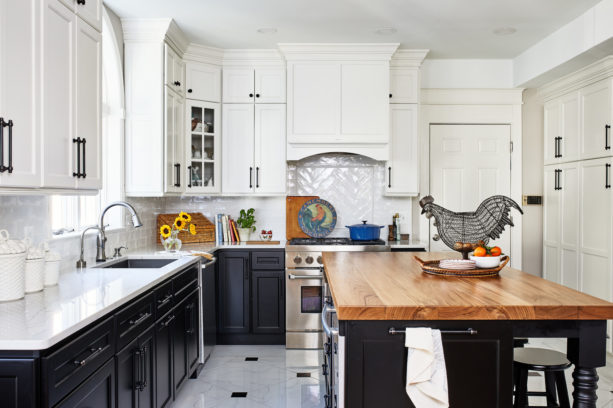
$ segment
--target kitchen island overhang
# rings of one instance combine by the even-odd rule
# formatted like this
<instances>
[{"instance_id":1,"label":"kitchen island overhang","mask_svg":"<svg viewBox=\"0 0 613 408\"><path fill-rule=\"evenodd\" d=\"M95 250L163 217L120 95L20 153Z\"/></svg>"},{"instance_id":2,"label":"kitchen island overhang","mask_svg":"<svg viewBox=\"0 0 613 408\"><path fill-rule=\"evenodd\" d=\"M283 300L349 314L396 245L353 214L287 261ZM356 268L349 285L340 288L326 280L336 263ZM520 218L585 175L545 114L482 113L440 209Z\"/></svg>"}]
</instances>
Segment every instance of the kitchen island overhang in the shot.
<instances>
[{"instance_id":1,"label":"kitchen island overhang","mask_svg":"<svg viewBox=\"0 0 613 408\"><path fill-rule=\"evenodd\" d=\"M606 364L606 319L613 319L613 304L510 268L505 269L495 278L454 278L425 275L410 253L358 254L324 253L325 272L339 320L339 334L344 337L345 350L344 383L345 407L404 407L412 405L405 391L406 351L403 332L406 327L430 327L448 331L443 337L448 374L450 404L454 407L511 407L513 387L512 369L513 353L513 339L517 337L559 337L568 339L567 356L574 365L574 407L595 407L598 377L595 369ZM422 260L458 257L453 253L420 253ZM400 334L390 334L390 328L396 329Z\"/></svg>"}]
</instances>

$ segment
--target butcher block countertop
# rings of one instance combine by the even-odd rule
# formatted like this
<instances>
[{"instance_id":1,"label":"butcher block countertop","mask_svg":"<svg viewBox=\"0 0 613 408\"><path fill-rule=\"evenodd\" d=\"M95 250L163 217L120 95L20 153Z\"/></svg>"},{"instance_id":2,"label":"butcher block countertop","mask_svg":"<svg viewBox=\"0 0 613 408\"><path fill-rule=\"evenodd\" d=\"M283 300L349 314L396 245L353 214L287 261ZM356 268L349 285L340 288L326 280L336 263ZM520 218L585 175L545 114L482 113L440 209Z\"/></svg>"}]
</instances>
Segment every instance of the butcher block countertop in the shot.
<instances>
[{"instance_id":1,"label":"butcher block countertop","mask_svg":"<svg viewBox=\"0 0 613 408\"><path fill-rule=\"evenodd\" d=\"M330 287L339 320L598 320L613 319L613 303L608 302L509 267L503 269L498 277L480 278L464 278L435 276L423 273L420 266L414 259L415 253L399 252L328 252L323 254L326 277ZM435 253L422 253L418 256L424 260L459 258L459 254L451 252Z\"/></svg>"}]
</instances>

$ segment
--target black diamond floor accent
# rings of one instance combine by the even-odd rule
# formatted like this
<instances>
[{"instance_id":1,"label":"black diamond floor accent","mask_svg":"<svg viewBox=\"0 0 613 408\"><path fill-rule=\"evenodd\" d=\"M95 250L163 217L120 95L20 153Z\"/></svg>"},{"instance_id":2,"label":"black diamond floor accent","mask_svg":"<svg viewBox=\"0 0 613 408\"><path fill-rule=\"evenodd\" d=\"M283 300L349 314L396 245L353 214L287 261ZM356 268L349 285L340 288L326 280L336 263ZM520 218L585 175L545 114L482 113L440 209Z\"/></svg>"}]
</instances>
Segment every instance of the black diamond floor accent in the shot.
<instances>
[{"instance_id":1,"label":"black diamond floor accent","mask_svg":"<svg viewBox=\"0 0 613 408\"><path fill-rule=\"evenodd\" d=\"M309 372L299 372L301 373L297 373L297 377L311 377L311 373Z\"/></svg>"},{"instance_id":2,"label":"black diamond floor accent","mask_svg":"<svg viewBox=\"0 0 613 408\"><path fill-rule=\"evenodd\" d=\"M247 396L247 392L232 392L231 397L234 398L246 398Z\"/></svg>"},{"instance_id":3,"label":"black diamond floor accent","mask_svg":"<svg viewBox=\"0 0 613 408\"><path fill-rule=\"evenodd\" d=\"M258 361L258 357L247 357L246 356L245 361Z\"/></svg>"}]
</instances>

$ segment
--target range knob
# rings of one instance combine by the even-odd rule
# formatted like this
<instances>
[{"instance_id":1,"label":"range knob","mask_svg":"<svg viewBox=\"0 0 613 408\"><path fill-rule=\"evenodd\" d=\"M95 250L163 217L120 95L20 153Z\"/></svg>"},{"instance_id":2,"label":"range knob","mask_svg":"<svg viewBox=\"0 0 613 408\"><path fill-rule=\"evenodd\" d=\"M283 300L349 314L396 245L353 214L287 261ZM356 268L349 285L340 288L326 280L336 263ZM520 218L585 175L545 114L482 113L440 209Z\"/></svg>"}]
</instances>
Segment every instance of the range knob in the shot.
<instances>
[{"instance_id":1,"label":"range knob","mask_svg":"<svg viewBox=\"0 0 613 408\"><path fill-rule=\"evenodd\" d=\"M305 260L307 264L312 264L314 260L312 256L308 255L310 256L307 256Z\"/></svg>"},{"instance_id":2,"label":"range knob","mask_svg":"<svg viewBox=\"0 0 613 408\"><path fill-rule=\"evenodd\" d=\"M323 264L323 260L321 255L317 257L317 263L319 264Z\"/></svg>"},{"instance_id":3,"label":"range knob","mask_svg":"<svg viewBox=\"0 0 613 408\"><path fill-rule=\"evenodd\" d=\"M298 255L294 257L293 262L296 264L300 264L302 262L302 258Z\"/></svg>"}]
</instances>

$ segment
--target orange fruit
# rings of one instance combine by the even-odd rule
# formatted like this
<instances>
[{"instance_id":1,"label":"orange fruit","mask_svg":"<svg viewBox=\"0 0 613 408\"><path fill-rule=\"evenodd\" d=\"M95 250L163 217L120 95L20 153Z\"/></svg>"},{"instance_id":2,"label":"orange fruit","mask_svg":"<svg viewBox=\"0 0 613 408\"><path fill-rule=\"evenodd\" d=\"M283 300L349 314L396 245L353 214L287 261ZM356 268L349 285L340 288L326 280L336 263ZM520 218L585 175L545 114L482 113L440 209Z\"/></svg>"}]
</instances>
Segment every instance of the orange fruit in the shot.
<instances>
[{"instance_id":1,"label":"orange fruit","mask_svg":"<svg viewBox=\"0 0 613 408\"><path fill-rule=\"evenodd\" d=\"M485 248L481 247L477 247L474 251L474 256L479 257L481 257L485 256L487 252Z\"/></svg>"},{"instance_id":2,"label":"orange fruit","mask_svg":"<svg viewBox=\"0 0 613 408\"><path fill-rule=\"evenodd\" d=\"M501 255L501 248L497 246L496 246L490 249L491 256L497 256Z\"/></svg>"}]
</instances>

